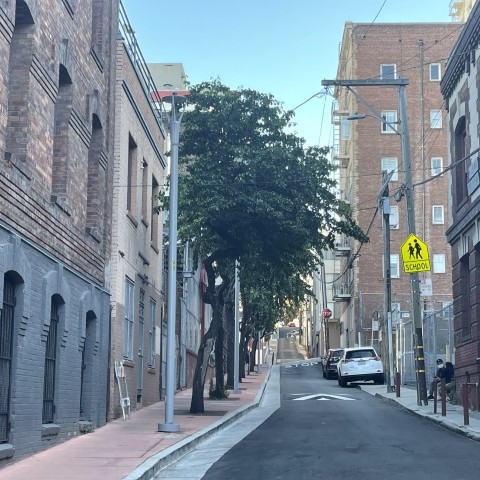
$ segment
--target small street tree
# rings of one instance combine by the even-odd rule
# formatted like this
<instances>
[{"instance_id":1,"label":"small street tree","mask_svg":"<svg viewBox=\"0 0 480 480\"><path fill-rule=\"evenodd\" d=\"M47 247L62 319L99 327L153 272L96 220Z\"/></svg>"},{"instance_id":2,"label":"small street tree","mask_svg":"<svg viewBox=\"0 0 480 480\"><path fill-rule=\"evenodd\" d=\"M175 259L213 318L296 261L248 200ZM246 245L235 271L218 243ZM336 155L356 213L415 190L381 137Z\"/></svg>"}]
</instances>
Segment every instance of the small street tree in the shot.
<instances>
[{"instance_id":1,"label":"small street tree","mask_svg":"<svg viewBox=\"0 0 480 480\"><path fill-rule=\"evenodd\" d=\"M200 346L192 393L191 413L204 412L203 396L206 364L204 360L205 349L211 348L220 326L227 292L233 275L234 260L239 259L249 296L268 297L272 306L286 300L285 291L275 292L275 281L270 285L260 280L263 270L283 288L286 284L284 278L305 278L313 272L319 263L322 250L332 248L337 234L349 235L362 242L368 240L352 218L349 206L335 198L332 168L326 156L329 150L316 147L305 148L303 139L287 131L294 114L286 110L271 96L248 89L232 90L216 79L190 88L189 101L193 108L184 116L180 147L181 174L179 180L179 203L178 207L179 239L189 242L194 252L204 263L208 278L208 286L204 301L212 305L213 315L212 322ZM274 317L259 312L263 301L251 301L250 306L255 324L266 322L262 329L267 330ZM246 275L249 269L257 275Z\"/></svg>"}]
</instances>

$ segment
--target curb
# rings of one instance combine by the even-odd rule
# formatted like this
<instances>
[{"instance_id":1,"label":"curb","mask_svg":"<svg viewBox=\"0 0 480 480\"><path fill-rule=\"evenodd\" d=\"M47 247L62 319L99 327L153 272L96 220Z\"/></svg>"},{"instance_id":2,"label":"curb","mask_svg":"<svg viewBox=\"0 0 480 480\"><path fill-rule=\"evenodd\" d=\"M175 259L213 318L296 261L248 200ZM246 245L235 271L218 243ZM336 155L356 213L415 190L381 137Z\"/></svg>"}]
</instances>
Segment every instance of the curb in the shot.
<instances>
[{"instance_id":1,"label":"curb","mask_svg":"<svg viewBox=\"0 0 480 480\"><path fill-rule=\"evenodd\" d=\"M158 473L169 465L196 448L198 444L207 439L220 430L230 425L248 413L259 405L263 397L267 383L270 377L271 371L270 364L266 377L259 389L255 398L251 403L229 413L209 426L182 440L162 451L152 456L124 478L122 480L153 480Z\"/></svg>"},{"instance_id":2,"label":"curb","mask_svg":"<svg viewBox=\"0 0 480 480\"><path fill-rule=\"evenodd\" d=\"M391 398L384 397L382 394L376 393L375 397L382 399L384 401L394 405L409 413L423 418L448 430L466 437L473 440L480 442L480 436L476 434L469 431L466 427L457 425L452 423L445 419L440 419L427 415L422 414L418 411L413 410L401 404L395 400Z\"/></svg>"}]
</instances>

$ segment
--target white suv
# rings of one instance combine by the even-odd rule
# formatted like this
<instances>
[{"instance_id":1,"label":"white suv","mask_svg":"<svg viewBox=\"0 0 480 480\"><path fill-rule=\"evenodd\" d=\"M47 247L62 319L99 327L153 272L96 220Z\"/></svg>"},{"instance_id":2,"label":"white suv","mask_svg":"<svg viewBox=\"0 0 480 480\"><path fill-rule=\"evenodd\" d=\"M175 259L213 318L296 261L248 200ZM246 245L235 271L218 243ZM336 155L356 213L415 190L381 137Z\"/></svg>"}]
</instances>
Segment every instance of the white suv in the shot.
<instances>
[{"instance_id":1,"label":"white suv","mask_svg":"<svg viewBox=\"0 0 480 480\"><path fill-rule=\"evenodd\" d=\"M346 348L337 366L338 376L338 383L341 387L345 387L348 382L373 380L377 384L384 384L384 370L383 363L380 358L372 347L357 347L355 348Z\"/></svg>"}]
</instances>

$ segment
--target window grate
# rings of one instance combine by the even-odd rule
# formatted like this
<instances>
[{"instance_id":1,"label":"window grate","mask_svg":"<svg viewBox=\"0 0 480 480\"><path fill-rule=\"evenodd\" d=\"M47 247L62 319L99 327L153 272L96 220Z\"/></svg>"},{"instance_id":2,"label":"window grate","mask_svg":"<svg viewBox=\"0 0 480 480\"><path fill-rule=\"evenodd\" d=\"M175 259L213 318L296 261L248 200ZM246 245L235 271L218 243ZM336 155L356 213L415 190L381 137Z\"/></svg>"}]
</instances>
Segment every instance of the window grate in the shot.
<instances>
[{"instance_id":1,"label":"window grate","mask_svg":"<svg viewBox=\"0 0 480 480\"><path fill-rule=\"evenodd\" d=\"M55 406L54 408L55 379L56 357L57 331L59 318L57 303L52 298L51 309L51 319L49 331L47 339L45 354L44 389L42 423L53 423Z\"/></svg>"},{"instance_id":2,"label":"window grate","mask_svg":"<svg viewBox=\"0 0 480 480\"><path fill-rule=\"evenodd\" d=\"M10 385L11 383L11 363L13 335L15 297L15 284L7 277L5 277L4 286L3 306L0 316L0 376L1 380L0 385L0 443L8 442L9 424Z\"/></svg>"}]
</instances>

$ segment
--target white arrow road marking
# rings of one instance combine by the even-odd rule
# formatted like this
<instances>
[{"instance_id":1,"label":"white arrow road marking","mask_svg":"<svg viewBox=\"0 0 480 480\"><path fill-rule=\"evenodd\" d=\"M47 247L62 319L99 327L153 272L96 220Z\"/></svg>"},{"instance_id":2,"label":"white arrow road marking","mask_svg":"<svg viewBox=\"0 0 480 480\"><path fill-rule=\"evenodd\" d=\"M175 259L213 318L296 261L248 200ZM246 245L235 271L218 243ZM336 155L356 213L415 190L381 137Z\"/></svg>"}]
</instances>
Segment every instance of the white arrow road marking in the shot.
<instances>
[{"instance_id":1,"label":"white arrow road marking","mask_svg":"<svg viewBox=\"0 0 480 480\"><path fill-rule=\"evenodd\" d=\"M350 400L354 401L356 399L346 397L344 396L337 395L321 394L311 394L313 395L308 395L293 399L294 401L303 400L307 400L316 398L319 400L329 400L334 399L345 400L350 401Z\"/></svg>"}]
</instances>

